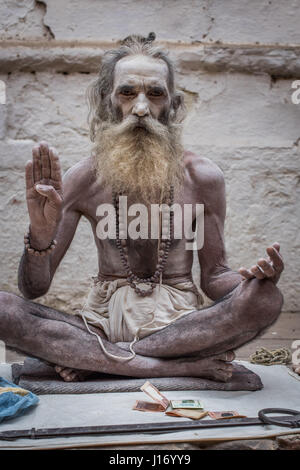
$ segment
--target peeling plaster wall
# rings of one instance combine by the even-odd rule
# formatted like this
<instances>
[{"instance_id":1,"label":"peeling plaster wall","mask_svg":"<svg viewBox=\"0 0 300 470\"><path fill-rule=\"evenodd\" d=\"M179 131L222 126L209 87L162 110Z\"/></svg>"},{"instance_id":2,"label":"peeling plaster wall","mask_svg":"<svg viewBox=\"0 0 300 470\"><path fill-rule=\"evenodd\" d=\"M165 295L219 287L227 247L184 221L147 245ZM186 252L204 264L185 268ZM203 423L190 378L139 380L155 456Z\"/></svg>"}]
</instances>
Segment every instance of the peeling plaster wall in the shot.
<instances>
[{"instance_id":1,"label":"peeling plaster wall","mask_svg":"<svg viewBox=\"0 0 300 470\"><path fill-rule=\"evenodd\" d=\"M25 39L49 39L53 36L48 27L44 23L44 17L46 13L46 3L33 0L1 0L0 5L0 15L1 39L16 39L20 40Z\"/></svg>"},{"instance_id":2,"label":"peeling plaster wall","mask_svg":"<svg viewBox=\"0 0 300 470\"><path fill-rule=\"evenodd\" d=\"M43 138L58 149L64 171L89 154L90 146L86 121L87 111L84 95L87 86L95 77L103 52L118 40L133 32L147 33L154 30L159 40L167 42L171 55L177 62L177 83L185 93L189 113L185 126L184 139L186 148L212 159L222 168L226 178L228 207L226 226L226 243L230 265L235 269L242 265L249 266L264 254L265 247L275 241L281 242L286 268L280 284L285 296L284 310L299 311L300 298L298 262L300 243L299 175L300 105L291 103L292 82L300 77L300 38L299 21L300 1L230 0L226 1L170 0L164 1L116 0L46 0L42 2L13 0L0 2L0 79L6 83L7 103L0 105L0 123L1 189L0 193L1 229L0 257L1 261L1 289L17 292L17 268L23 248L23 233L28 225L24 188L24 164L31 156L31 147ZM89 277L97 272L97 258L89 223L82 219L69 251L58 269L49 293L39 301L69 311L79 308L89 283ZM199 268L195 263L194 272L197 279Z\"/></svg>"}]
</instances>

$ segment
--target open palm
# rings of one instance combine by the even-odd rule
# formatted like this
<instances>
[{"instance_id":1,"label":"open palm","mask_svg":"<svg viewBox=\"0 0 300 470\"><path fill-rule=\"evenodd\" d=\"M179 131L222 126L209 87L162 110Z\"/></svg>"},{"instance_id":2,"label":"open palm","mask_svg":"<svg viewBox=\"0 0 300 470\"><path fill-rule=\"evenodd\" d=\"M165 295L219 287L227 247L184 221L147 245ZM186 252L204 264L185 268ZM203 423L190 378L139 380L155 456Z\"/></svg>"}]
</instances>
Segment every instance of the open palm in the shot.
<instances>
[{"instance_id":1,"label":"open palm","mask_svg":"<svg viewBox=\"0 0 300 470\"><path fill-rule=\"evenodd\" d=\"M41 142L38 146L34 147L32 153L33 156L32 161L27 162L25 171L26 177L26 196L28 209L30 220L31 233L37 238L42 238L46 241L51 241L56 232L61 215L63 199L62 198L62 182L59 158L55 150L49 147L46 142Z\"/></svg>"}]
</instances>

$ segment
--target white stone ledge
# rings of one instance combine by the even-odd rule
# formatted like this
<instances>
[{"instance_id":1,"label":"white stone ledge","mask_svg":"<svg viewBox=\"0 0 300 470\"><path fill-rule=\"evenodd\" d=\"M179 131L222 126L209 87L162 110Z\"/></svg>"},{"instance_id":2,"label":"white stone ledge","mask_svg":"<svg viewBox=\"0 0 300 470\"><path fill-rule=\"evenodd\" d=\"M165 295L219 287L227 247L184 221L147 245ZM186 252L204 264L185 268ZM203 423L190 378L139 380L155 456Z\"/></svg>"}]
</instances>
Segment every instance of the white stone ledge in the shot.
<instances>
[{"instance_id":1,"label":"white stone ledge","mask_svg":"<svg viewBox=\"0 0 300 470\"><path fill-rule=\"evenodd\" d=\"M191 43L181 44L168 41L160 43L169 49L171 57L177 61L177 70L190 72L202 70L214 72L226 71L252 73L266 73L275 77L294 78L300 78L300 45L274 45L199 43ZM104 52L112 47L116 47L116 43L108 42L83 41L79 42L73 41L17 41L0 41L0 70L5 73L19 71L38 71L49 70L59 72L82 72L89 73L97 72Z\"/></svg>"}]
</instances>

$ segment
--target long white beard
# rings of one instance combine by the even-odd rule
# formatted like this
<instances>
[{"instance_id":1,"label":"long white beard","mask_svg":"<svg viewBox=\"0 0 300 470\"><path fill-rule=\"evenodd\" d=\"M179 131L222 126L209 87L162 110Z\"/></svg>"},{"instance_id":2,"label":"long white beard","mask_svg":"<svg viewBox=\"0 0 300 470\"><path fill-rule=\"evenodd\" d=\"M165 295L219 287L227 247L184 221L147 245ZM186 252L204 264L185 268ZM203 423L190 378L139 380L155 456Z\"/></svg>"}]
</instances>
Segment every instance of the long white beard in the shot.
<instances>
[{"instance_id":1,"label":"long white beard","mask_svg":"<svg viewBox=\"0 0 300 470\"><path fill-rule=\"evenodd\" d=\"M183 148L181 142L181 125L177 124L164 125L152 118L146 117L141 120L134 116L130 116L119 123L103 123L97 132L94 145L95 166L97 177L101 183L110 186L113 191L134 195L136 199L146 202L158 203L164 195L169 193L170 186L174 187L175 191L181 186L183 178ZM140 122L142 127L137 127Z\"/></svg>"}]
</instances>

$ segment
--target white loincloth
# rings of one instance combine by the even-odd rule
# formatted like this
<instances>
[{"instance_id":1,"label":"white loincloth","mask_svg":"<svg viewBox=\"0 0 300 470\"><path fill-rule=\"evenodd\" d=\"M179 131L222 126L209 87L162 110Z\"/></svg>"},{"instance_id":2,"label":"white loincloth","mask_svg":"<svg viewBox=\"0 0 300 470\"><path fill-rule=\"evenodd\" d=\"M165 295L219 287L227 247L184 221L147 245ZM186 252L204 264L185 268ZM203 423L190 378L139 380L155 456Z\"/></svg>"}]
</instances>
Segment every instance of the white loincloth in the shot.
<instances>
[{"instance_id":1,"label":"white loincloth","mask_svg":"<svg viewBox=\"0 0 300 470\"><path fill-rule=\"evenodd\" d=\"M107 355L116 359L125 360L132 359L135 354L131 347L135 342L169 325L183 316L200 308L203 303L203 299L192 280L182 279L163 280L161 284L157 285L151 295L144 297L139 296L129 284L126 279L102 280L95 280L83 307L77 314L82 317L89 332L96 336L103 350ZM108 353L101 338L95 333L89 329L88 324L101 328L105 333L109 341L113 343L120 342L132 342L130 348L132 356L125 358Z\"/></svg>"}]
</instances>

